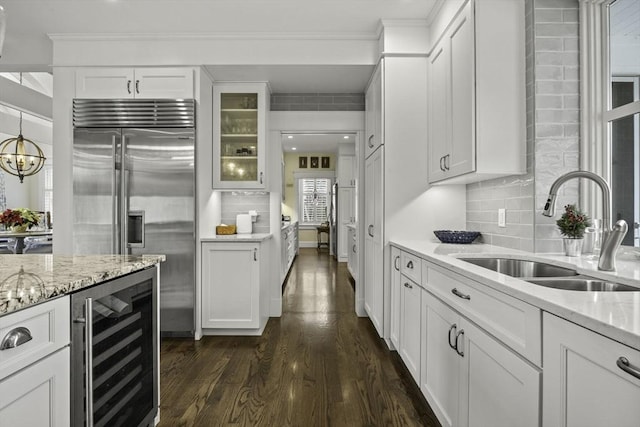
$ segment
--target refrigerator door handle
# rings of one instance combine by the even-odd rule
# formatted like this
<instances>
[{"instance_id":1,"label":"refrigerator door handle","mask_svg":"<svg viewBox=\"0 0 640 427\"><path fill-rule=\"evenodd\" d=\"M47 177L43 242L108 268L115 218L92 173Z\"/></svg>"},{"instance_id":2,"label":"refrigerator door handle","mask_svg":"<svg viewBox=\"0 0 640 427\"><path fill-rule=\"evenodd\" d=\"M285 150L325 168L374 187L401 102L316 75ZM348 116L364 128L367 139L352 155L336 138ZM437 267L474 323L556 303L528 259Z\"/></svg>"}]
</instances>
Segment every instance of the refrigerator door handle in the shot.
<instances>
[{"instance_id":1,"label":"refrigerator door handle","mask_svg":"<svg viewBox=\"0 0 640 427\"><path fill-rule=\"evenodd\" d=\"M112 253L116 254L120 252L119 241L118 212L118 196L117 198L118 190L118 168L116 159L118 154L117 149L116 137L112 136L112 159L114 159L113 168L111 187L112 209Z\"/></svg>"},{"instance_id":2,"label":"refrigerator door handle","mask_svg":"<svg viewBox=\"0 0 640 427\"><path fill-rule=\"evenodd\" d=\"M121 142L120 165L121 177L120 181L121 185L120 192L120 202L121 206L119 222L120 220L120 254L128 254L130 253L127 240L128 234L128 214L129 210L128 195L128 170L126 166L126 137L123 132Z\"/></svg>"}]
</instances>

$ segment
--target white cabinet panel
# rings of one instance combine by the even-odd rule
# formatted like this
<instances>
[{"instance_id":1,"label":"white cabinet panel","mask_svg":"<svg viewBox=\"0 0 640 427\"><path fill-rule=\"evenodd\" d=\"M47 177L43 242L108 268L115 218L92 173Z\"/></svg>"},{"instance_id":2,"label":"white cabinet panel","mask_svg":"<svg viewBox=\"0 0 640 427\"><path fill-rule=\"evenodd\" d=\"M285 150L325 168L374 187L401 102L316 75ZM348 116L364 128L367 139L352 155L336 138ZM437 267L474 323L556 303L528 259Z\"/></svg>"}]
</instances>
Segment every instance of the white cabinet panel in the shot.
<instances>
[{"instance_id":1,"label":"white cabinet panel","mask_svg":"<svg viewBox=\"0 0 640 427\"><path fill-rule=\"evenodd\" d=\"M384 144L383 125L384 120L383 113L383 99L382 95L383 91L382 75L383 61L376 70L373 76L365 96L366 116L365 155L366 159L380 146Z\"/></svg>"},{"instance_id":2,"label":"white cabinet panel","mask_svg":"<svg viewBox=\"0 0 640 427\"><path fill-rule=\"evenodd\" d=\"M390 269L391 273L390 307L390 340L395 350L400 351L400 328L401 306L401 293L402 281L400 269L401 251L393 245L391 248L391 260L392 264Z\"/></svg>"},{"instance_id":3,"label":"white cabinet panel","mask_svg":"<svg viewBox=\"0 0 640 427\"><path fill-rule=\"evenodd\" d=\"M260 321L260 253L258 244L242 243L203 243L202 248L202 324L203 328L258 328Z\"/></svg>"},{"instance_id":4,"label":"white cabinet panel","mask_svg":"<svg viewBox=\"0 0 640 427\"><path fill-rule=\"evenodd\" d=\"M163 68L159 67L147 68L108 68L81 68L76 71L76 98L111 99L145 98L162 99L188 99L194 97L194 72L192 68Z\"/></svg>"},{"instance_id":5,"label":"white cabinet panel","mask_svg":"<svg viewBox=\"0 0 640 427\"><path fill-rule=\"evenodd\" d=\"M356 159L355 155L341 155L338 157L337 172L337 179L339 187L354 187L356 184L357 168L356 163Z\"/></svg>"},{"instance_id":6,"label":"white cabinet panel","mask_svg":"<svg viewBox=\"0 0 640 427\"><path fill-rule=\"evenodd\" d=\"M458 426L461 371L459 365L458 355L451 343L455 341L459 325L459 315L428 292L423 291L422 300L422 336L423 350L420 388L443 427L449 427Z\"/></svg>"},{"instance_id":7,"label":"white cabinet panel","mask_svg":"<svg viewBox=\"0 0 640 427\"><path fill-rule=\"evenodd\" d=\"M429 182L465 183L485 180L501 176L525 173L525 114L524 1L495 1L467 0L451 22L439 22L446 17L440 15L436 17L437 27L446 29L436 40L429 58L428 78L429 82L428 118L429 126Z\"/></svg>"},{"instance_id":8,"label":"white cabinet panel","mask_svg":"<svg viewBox=\"0 0 640 427\"><path fill-rule=\"evenodd\" d=\"M70 349L66 347L53 354L8 377L0 382L0 424L15 427L42 427L46 426L57 427L70 425Z\"/></svg>"},{"instance_id":9,"label":"white cabinet panel","mask_svg":"<svg viewBox=\"0 0 640 427\"><path fill-rule=\"evenodd\" d=\"M638 427L640 420L640 351L626 346L545 312L543 318L544 331L543 352L544 379L543 384L543 425L547 427L565 426L570 427L610 426L623 427ZM621 358L627 359L629 372L623 370L621 365Z\"/></svg>"},{"instance_id":10,"label":"white cabinet panel","mask_svg":"<svg viewBox=\"0 0 640 427\"><path fill-rule=\"evenodd\" d=\"M420 343L421 333L421 299L422 289L414 282L402 274L401 280L402 284L401 290L400 315L400 355L406 366L416 382L420 383L421 355L421 347Z\"/></svg>"},{"instance_id":11,"label":"white cabinet panel","mask_svg":"<svg viewBox=\"0 0 640 427\"><path fill-rule=\"evenodd\" d=\"M377 150L366 160L365 169L365 265L364 273L365 293L365 308L380 336L383 336L384 303L383 262L383 200L383 160L384 146Z\"/></svg>"}]
</instances>

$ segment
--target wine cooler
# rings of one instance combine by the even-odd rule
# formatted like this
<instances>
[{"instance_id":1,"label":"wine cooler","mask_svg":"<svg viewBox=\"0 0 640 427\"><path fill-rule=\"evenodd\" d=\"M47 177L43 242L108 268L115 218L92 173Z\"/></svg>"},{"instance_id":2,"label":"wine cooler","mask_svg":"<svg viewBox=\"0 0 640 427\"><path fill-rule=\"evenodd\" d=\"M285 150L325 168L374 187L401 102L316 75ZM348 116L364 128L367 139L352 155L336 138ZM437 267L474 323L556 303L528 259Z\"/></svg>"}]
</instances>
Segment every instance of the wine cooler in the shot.
<instances>
[{"instance_id":1,"label":"wine cooler","mask_svg":"<svg viewBox=\"0 0 640 427\"><path fill-rule=\"evenodd\" d=\"M157 276L157 268L150 268L100 284L79 292L72 294L72 389L71 394L72 426L102 427L133 426L153 426L158 407Z\"/></svg>"}]
</instances>

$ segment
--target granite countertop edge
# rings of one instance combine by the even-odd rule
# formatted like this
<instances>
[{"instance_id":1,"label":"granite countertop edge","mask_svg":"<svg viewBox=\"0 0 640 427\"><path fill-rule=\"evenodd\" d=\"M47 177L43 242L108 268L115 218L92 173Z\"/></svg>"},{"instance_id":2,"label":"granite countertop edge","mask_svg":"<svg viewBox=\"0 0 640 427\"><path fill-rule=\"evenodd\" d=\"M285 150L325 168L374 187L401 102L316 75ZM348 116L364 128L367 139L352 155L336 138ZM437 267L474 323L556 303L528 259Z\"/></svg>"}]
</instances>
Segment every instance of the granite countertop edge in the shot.
<instances>
[{"instance_id":1,"label":"granite countertop edge","mask_svg":"<svg viewBox=\"0 0 640 427\"><path fill-rule=\"evenodd\" d=\"M80 255L22 254L20 255L0 255L0 317L16 312L112 279L145 269L166 260L166 255ZM18 289L20 281L23 285L23 293Z\"/></svg>"},{"instance_id":2,"label":"granite countertop edge","mask_svg":"<svg viewBox=\"0 0 640 427\"><path fill-rule=\"evenodd\" d=\"M458 258L467 256L486 257L496 255L506 258L523 258L542 261L557 265L576 269L578 273L627 284L640 288L640 263L634 261L618 260L618 271L614 273L597 271L597 259L584 257L567 257L560 254L540 254L483 244L445 244L423 241L397 240L389 243L443 268L466 277L545 311L598 333L640 351L640 305L638 301L638 292L593 292L571 291L543 287L466 262Z\"/></svg>"}]
</instances>

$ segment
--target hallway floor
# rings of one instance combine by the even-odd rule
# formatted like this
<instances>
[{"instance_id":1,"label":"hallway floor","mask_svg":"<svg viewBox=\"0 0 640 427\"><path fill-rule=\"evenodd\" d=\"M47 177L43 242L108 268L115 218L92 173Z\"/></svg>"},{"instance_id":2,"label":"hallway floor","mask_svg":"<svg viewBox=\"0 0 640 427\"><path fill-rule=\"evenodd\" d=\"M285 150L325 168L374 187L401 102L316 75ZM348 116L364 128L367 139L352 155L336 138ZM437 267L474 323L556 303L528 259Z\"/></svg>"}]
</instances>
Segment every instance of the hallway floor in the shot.
<instances>
[{"instance_id":1,"label":"hallway floor","mask_svg":"<svg viewBox=\"0 0 640 427\"><path fill-rule=\"evenodd\" d=\"M395 352L389 352L367 318L358 318L354 312L354 292L345 263L338 263L324 251L302 248L291 270L284 292L282 317L270 319L262 337L205 337L200 341L180 339L163 339L161 350L161 385L160 426L391 426L438 426L437 420Z\"/></svg>"}]
</instances>

